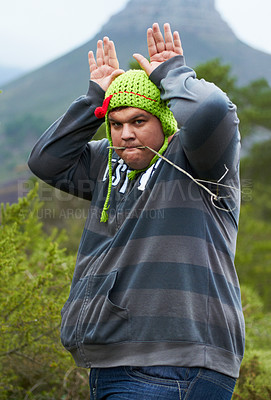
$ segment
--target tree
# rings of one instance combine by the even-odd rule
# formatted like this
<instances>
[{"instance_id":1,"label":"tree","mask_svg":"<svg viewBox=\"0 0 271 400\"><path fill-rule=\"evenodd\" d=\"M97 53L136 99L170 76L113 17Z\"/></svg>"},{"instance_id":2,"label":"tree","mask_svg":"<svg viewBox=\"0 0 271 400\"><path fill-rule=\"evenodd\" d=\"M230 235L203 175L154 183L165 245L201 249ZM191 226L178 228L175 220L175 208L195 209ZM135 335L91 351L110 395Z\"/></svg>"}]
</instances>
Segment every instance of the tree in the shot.
<instances>
[{"instance_id":1,"label":"tree","mask_svg":"<svg viewBox=\"0 0 271 400\"><path fill-rule=\"evenodd\" d=\"M252 133L258 127L263 127L271 130L271 115L270 111L271 103L271 89L266 79L261 79L253 81L245 87L238 87L236 83L236 77L231 75L231 65L222 65L220 59L216 58L196 67L197 76L200 80L202 78L215 84L222 89L237 106L241 132L243 137Z\"/></svg>"},{"instance_id":2,"label":"tree","mask_svg":"<svg viewBox=\"0 0 271 400\"><path fill-rule=\"evenodd\" d=\"M206 62L206 63L198 65L195 69L198 79L205 79L206 81L215 83L219 87L231 98L233 102L238 101L236 98L237 90L236 84L237 78L231 75L231 66L227 64L222 64L219 58L214 59Z\"/></svg>"}]
</instances>

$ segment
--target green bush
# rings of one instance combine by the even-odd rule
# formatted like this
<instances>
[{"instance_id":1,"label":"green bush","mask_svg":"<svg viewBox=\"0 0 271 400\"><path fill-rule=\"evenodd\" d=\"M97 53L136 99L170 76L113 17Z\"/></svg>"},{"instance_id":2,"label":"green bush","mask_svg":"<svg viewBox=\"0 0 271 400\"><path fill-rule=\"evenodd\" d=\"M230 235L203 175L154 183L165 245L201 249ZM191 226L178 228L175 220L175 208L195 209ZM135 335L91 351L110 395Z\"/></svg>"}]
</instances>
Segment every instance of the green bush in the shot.
<instances>
[{"instance_id":1,"label":"green bush","mask_svg":"<svg viewBox=\"0 0 271 400\"><path fill-rule=\"evenodd\" d=\"M237 382L234 395L233 396L233 400L241 399L242 400L266 400L271 399L271 395L270 372L271 364L270 359L271 351L267 352L259 350L257 351L248 352L242 364L240 372L240 376Z\"/></svg>"},{"instance_id":2,"label":"green bush","mask_svg":"<svg viewBox=\"0 0 271 400\"><path fill-rule=\"evenodd\" d=\"M46 399L80 399L87 386L87 371L75 368L74 363L70 356L63 348L59 340L60 311L67 298L75 260L75 256L67 255L64 249L60 249L59 244L65 239L64 234L54 231L49 235L42 230L42 225L38 218L38 210L42 205L37 198L37 186L25 198L21 198L17 204L2 206L2 224L0 228L0 321L1 347L0 352L1 360L0 369L1 379L0 396L1 400Z\"/></svg>"},{"instance_id":3,"label":"green bush","mask_svg":"<svg viewBox=\"0 0 271 400\"><path fill-rule=\"evenodd\" d=\"M260 204L263 197L255 195L255 200L242 205L241 212L238 237L236 258L235 261L241 285L247 285L254 288L260 296L264 303L264 308L266 311L270 310L271 302L270 292L271 278L271 226L268 217L260 216L256 214L261 212L257 207L257 203ZM265 205L266 209L271 207L270 199L266 200ZM266 188L266 193L270 192L269 185ZM261 210L262 213L263 211L264 204L262 204Z\"/></svg>"},{"instance_id":4,"label":"green bush","mask_svg":"<svg viewBox=\"0 0 271 400\"><path fill-rule=\"evenodd\" d=\"M266 400L271 399L271 384L270 380L271 360L270 335L271 321L271 314L264 313L264 308L263 303L258 294L247 285L242 288L242 299L243 307L246 323L246 347L245 356L242 364L233 399L252 400Z\"/></svg>"}]
</instances>

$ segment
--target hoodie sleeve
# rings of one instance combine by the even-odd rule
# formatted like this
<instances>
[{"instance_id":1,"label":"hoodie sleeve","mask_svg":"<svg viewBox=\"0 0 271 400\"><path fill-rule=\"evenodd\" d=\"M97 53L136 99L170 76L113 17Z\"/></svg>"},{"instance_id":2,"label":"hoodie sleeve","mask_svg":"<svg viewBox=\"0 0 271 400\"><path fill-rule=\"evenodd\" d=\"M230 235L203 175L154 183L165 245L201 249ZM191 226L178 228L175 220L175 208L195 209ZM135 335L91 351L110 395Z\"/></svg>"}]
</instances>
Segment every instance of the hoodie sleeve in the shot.
<instances>
[{"instance_id":1,"label":"hoodie sleeve","mask_svg":"<svg viewBox=\"0 0 271 400\"><path fill-rule=\"evenodd\" d=\"M61 117L48 128L35 145L30 155L28 162L29 167L34 174L49 184L63 190L83 198L91 199L92 185L94 185L98 174L99 168L94 168L95 165L99 165L102 160L107 157L106 148L106 140L89 142L92 138L104 120L96 118L94 114L96 107L101 106L104 96L104 91L94 82L90 80L87 94L75 100L65 114Z\"/></svg>"},{"instance_id":2,"label":"hoodie sleeve","mask_svg":"<svg viewBox=\"0 0 271 400\"><path fill-rule=\"evenodd\" d=\"M154 83L158 86L161 92L161 98L167 102L177 121L180 128L180 138L184 152L191 167L197 177L204 179L209 179L218 180L224 175L226 170L229 170L228 177L234 175L237 171L239 162L240 144L240 136L238 128L239 122L236 111L236 107L230 100L225 93L212 83L207 82L203 79L197 80L195 71L185 65L183 56L178 56L167 61L160 66L152 73L150 77Z\"/></svg>"}]
</instances>

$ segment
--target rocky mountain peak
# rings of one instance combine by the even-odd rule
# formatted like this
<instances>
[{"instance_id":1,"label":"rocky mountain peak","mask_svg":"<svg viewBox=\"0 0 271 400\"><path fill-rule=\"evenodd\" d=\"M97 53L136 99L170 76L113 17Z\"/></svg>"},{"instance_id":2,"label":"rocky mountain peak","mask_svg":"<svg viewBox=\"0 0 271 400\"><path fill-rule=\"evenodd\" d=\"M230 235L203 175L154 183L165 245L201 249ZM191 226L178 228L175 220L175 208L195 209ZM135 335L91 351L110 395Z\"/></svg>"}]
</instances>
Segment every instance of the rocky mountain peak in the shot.
<instances>
[{"instance_id":1,"label":"rocky mountain peak","mask_svg":"<svg viewBox=\"0 0 271 400\"><path fill-rule=\"evenodd\" d=\"M122 32L126 35L133 31L139 34L152 24L153 22L157 22L161 25L166 22L170 22L173 29L177 29L181 32L183 31L196 33L202 31L205 35L209 33L215 41L214 31L216 35L227 34L227 38L235 39L235 36L227 24L221 18L215 7L215 0L147 0L131 0L127 3L125 8L111 18L106 25L107 31Z\"/></svg>"}]
</instances>

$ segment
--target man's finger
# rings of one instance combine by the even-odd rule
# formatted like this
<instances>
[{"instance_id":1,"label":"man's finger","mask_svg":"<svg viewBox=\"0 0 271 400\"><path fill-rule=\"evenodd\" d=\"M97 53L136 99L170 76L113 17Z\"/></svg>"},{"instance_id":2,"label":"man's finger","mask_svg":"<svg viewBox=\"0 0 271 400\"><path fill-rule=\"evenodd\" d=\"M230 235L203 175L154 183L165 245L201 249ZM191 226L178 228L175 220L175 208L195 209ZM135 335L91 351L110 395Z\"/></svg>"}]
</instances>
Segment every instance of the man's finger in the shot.
<instances>
[{"instance_id":1,"label":"man's finger","mask_svg":"<svg viewBox=\"0 0 271 400\"><path fill-rule=\"evenodd\" d=\"M90 72L92 72L97 68L96 63L94 56L93 51L89 51L88 55L88 59L89 63Z\"/></svg>"},{"instance_id":2,"label":"man's finger","mask_svg":"<svg viewBox=\"0 0 271 400\"><path fill-rule=\"evenodd\" d=\"M96 59L96 63L98 67L102 66L104 63L104 57L103 44L102 40L99 40L97 43Z\"/></svg>"},{"instance_id":3,"label":"man's finger","mask_svg":"<svg viewBox=\"0 0 271 400\"><path fill-rule=\"evenodd\" d=\"M135 59L146 73L147 73L148 77L151 74L152 70L151 64L149 62L145 57L140 54L136 53L132 55Z\"/></svg>"},{"instance_id":4,"label":"man's finger","mask_svg":"<svg viewBox=\"0 0 271 400\"><path fill-rule=\"evenodd\" d=\"M154 23L153 26L152 30L153 32L153 37L156 44L157 52L161 52L165 50L166 49L164 39L159 27L158 23Z\"/></svg>"},{"instance_id":5,"label":"man's finger","mask_svg":"<svg viewBox=\"0 0 271 400\"><path fill-rule=\"evenodd\" d=\"M153 32L151 28L150 27L147 31L147 41L149 56L151 57L155 54L157 54L157 49L155 41L153 36Z\"/></svg>"},{"instance_id":6,"label":"man's finger","mask_svg":"<svg viewBox=\"0 0 271 400\"><path fill-rule=\"evenodd\" d=\"M96 68L96 63L93 52L92 50L88 52L88 58L89 68L94 69Z\"/></svg>"},{"instance_id":7,"label":"man's finger","mask_svg":"<svg viewBox=\"0 0 271 400\"><path fill-rule=\"evenodd\" d=\"M176 30L173 34L174 50L177 54L183 55L183 50L180 37L178 32Z\"/></svg>"},{"instance_id":8,"label":"man's finger","mask_svg":"<svg viewBox=\"0 0 271 400\"><path fill-rule=\"evenodd\" d=\"M174 46L172 34L170 26L167 22L165 25L164 23L164 30L165 44L166 50L171 51L175 50L174 49Z\"/></svg>"},{"instance_id":9,"label":"man's finger","mask_svg":"<svg viewBox=\"0 0 271 400\"><path fill-rule=\"evenodd\" d=\"M122 74L126 72L125 71L121 69L117 69L113 71L111 75L111 82L117 77Z\"/></svg>"},{"instance_id":10,"label":"man's finger","mask_svg":"<svg viewBox=\"0 0 271 400\"><path fill-rule=\"evenodd\" d=\"M109 64L109 39L107 36L103 38L103 46L104 60L104 64L107 65Z\"/></svg>"},{"instance_id":11,"label":"man's finger","mask_svg":"<svg viewBox=\"0 0 271 400\"><path fill-rule=\"evenodd\" d=\"M120 68L119 67L119 63L118 61L116 52L114 43L113 41L109 41L109 56L108 65L116 69Z\"/></svg>"}]
</instances>

